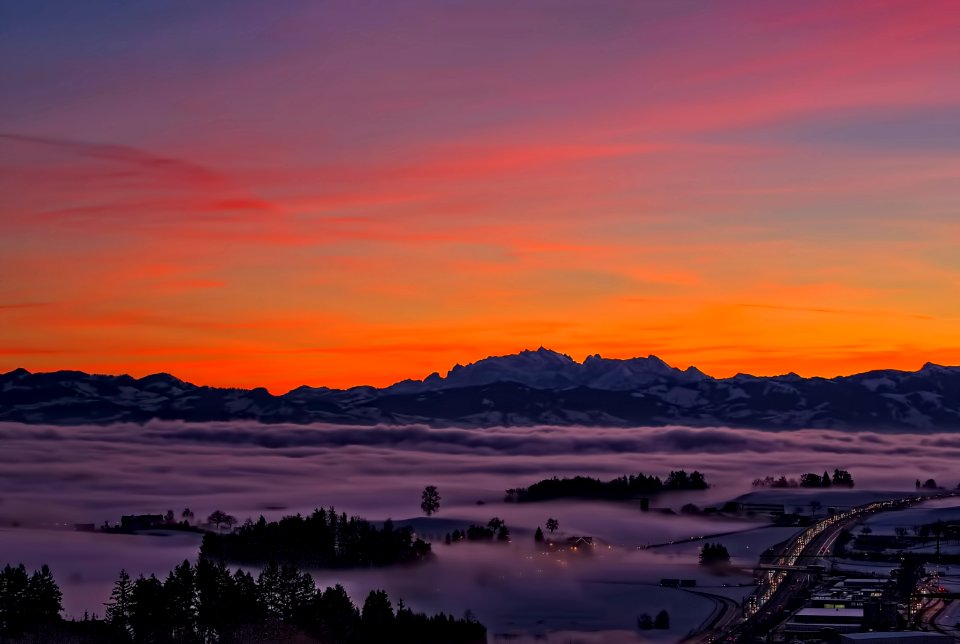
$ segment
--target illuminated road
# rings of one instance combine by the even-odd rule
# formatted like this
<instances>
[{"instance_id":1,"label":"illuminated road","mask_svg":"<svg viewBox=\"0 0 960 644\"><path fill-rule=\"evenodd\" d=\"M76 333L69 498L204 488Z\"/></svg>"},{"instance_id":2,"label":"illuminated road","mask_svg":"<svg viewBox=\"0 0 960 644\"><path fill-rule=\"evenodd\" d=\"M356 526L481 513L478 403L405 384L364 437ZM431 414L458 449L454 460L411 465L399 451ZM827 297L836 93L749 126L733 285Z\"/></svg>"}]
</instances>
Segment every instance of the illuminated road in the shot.
<instances>
[{"instance_id":1,"label":"illuminated road","mask_svg":"<svg viewBox=\"0 0 960 644\"><path fill-rule=\"evenodd\" d=\"M941 609L933 617L929 626L934 630L960 640L960 613L960 600L953 600L945 603Z\"/></svg>"},{"instance_id":2,"label":"illuminated road","mask_svg":"<svg viewBox=\"0 0 960 644\"><path fill-rule=\"evenodd\" d=\"M794 570L766 570L756 591L744 601L742 610L684 641L693 643L710 642L720 640L735 640L746 631L755 628L770 630L786 616L786 607L795 593L800 589L810 584L817 573ZM770 564L774 566L801 567L811 562L818 562L832 553L834 543L843 530L870 514L908 507L917 503L945 496L956 496L955 492L943 495L922 497L913 496L891 501L882 501L854 507L846 511L821 520L786 543Z\"/></svg>"},{"instance_id":3,"label":"illuminated road","mask_svg":"<svg viewBox=\"0 0 960 644\"><path fill-rule=\"evenodd\" d=\"M682 640L683 644L709 641L706 637L710 634L717 634L728 628L733 620L739 618L739 605L733 600L729 598L699 591L686 590L688 592L701 596L714 602L714 610L699 631Z\"/></svg>"}]
</instances>

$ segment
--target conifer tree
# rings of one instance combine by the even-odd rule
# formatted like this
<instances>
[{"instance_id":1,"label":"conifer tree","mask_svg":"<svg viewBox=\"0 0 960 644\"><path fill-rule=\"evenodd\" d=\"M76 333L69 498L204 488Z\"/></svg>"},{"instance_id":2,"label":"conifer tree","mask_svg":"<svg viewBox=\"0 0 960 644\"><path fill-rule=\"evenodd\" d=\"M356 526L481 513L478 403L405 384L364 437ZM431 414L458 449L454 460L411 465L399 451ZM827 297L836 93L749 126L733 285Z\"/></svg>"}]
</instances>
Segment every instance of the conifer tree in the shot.
<instances>
[{"instance_id":1,"label":"conifer tree","mask_svg":"<svg viewBox=\"0 0 960 644\"><path fill-rule=\"evenodd\" d=\"M111 593L110 600L106 605L105 619L110 624L128 634L132 634L131 621L131 616L133 608L133 583L126 569L122 569Z\"/></svg>"}]
</instances>

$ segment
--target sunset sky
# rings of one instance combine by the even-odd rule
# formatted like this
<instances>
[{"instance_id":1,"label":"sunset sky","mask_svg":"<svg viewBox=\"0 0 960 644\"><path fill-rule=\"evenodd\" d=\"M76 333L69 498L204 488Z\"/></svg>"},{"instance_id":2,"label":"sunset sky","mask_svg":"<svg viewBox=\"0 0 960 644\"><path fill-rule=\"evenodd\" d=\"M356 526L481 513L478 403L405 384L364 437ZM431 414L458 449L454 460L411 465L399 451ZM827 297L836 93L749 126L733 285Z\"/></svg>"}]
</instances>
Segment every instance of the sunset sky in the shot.
<instances>
[{"instance_id":1,"label":"sunset sky","mask_svg":"<svg viewBox=\"0 0 960 644\"><path fill-rule=\"evenodd\" d=\"M545 346L578 358L658 355L676 367L695 365L711 375L799 373L830 376L883 367L917 369L926 361L960 364L960 1L691 2L678 0L424 1L0 0L0 371L69 369L142 375L163 370L199 384L267 387L277 394L298 385L383 385L494 355Z\"/></svg>"}]
</instances>

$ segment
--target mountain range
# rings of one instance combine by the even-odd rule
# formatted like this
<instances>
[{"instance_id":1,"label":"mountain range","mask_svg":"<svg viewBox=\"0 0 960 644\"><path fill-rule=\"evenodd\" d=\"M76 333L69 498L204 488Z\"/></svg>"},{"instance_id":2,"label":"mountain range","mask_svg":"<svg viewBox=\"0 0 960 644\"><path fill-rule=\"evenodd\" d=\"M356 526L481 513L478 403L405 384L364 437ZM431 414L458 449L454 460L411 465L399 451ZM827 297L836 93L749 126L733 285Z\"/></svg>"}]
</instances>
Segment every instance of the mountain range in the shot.
<instances>
[{"instance_id":1,"label":"mountain range","mask_svg":"<svg viewBox=\"0 0 960 644\"><path fill-rule=\"evenodd\" d=\"M0 420L64 425L146 421L154 419L193 421L251 420L266 423L411 424L472 427L548 425L621 426L730 426L771 429L833 428L892 430L960 430L960 368L927 364L917 371L881 370L832 378L804 378L795 374L767 377L739 374L730 378L713 378L693 367L681 371L654 356L618 360L592 355L580 363L561 353L542 348L505 356L490 357L465 366L457 365L444 376L435 373L422 380L405 380L384 388L364 386L347 389L302 386L282 395L273 395L264 388L244 389L197 386L164 373L143 377L96 375L75 371L32 373L22 368L0 375Z\"/></svg>"}]
</instances>

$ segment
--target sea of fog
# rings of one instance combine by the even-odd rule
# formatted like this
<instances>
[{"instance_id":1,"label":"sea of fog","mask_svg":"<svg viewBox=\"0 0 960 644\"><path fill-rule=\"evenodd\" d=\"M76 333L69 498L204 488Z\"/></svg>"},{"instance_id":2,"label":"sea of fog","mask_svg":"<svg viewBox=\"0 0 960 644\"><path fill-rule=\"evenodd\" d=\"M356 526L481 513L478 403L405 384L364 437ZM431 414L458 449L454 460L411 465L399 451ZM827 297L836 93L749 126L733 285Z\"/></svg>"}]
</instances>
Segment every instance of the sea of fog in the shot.
<instances>
[{"instance_id":1,"label":"sea of fog","mask_svg":"<svg viewBox=\"0 0 960 644\"><path fill-rule=\"evenodd\" d=\"M913 490L917 477L956 486L960 435L826 431L769 432L723 428L546 428L442 429L422 427L359 427L153 422L143 425L60 427L0 423L0 563L50 564L64 592L67 614L99 613L121 566L133 574L165 573L182 559L196 559L199 539L194 535L138 536L75 532L72 524L117 521L122 514L191 510L200 518L219 508L241 519L309 512L321 505L376 520L407 522L434 544L434 560L412 568L353 571L314 571L318 584L342 583L358 602L373 588L383 588L415 609L460 614L469 609L497 635L545 636L558 642L568 638L636 641L636 616L667 609L673 618L671 629L651 636L672 642L710 618L718 603L709 593L737 599L750 591L751 568L761 550L793 535L793 529L769 527L760 520L707 518L671 514L687 503L705 506L751 494L758 499L805 509L816 498L823 506L852 504ZM583 474L608 478L626 473L665 474L679 468L703 471L712 486L708 491L668 494L652 500L653 511L643 513L636 503L572 502L508 504L502 491L555 475ZM751 490L753 478L836 468L850 469L858 484L854 491ZM719 533L741 569L719 578L699 570L696 542L646 549L650 545ZM545 555L535 547L531 534L551 516L559 520L563 536L590 535L599 544L587 554ZM495 516L505 519L514 537L510 544L442 544L442 534ZM443 499L440 513L428 519L420 515L419 494L426 484L438 485ZM657 586L662 577L696 577L700 594Z\"/></svg>"}]
</instances>

